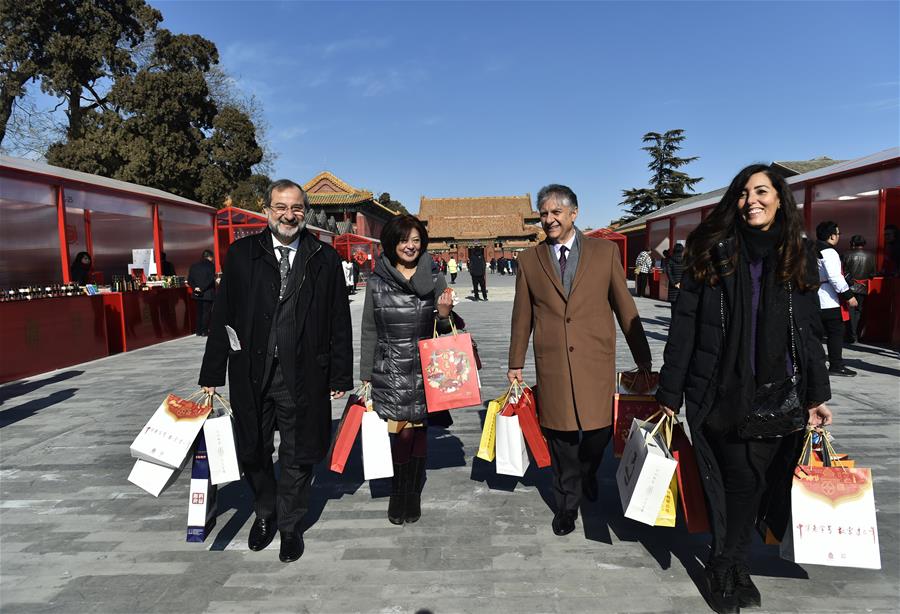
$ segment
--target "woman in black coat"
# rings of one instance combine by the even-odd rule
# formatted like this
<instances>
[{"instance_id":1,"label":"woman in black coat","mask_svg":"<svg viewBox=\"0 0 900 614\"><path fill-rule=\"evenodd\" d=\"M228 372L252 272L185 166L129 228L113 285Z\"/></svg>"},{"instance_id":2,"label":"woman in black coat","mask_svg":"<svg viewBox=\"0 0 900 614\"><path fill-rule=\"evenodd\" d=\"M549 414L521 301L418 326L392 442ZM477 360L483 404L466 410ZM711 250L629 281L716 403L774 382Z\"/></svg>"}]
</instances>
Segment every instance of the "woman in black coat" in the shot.
<instances>
[{"instance_id":1,"label":"woman in black coat","mask_svg":"<svg viewBox=\"0 0 900 614\"><path fill-rule=\"evenodd\" d=\"M82 286L89 284L91 280L92 258L86 251L80 251L75 257L70 267L70 278L71 282L76 283Z\"/></svg>"},{"instance_id":2,"label":"woman in black coat","mask_svg":"<svg viewBox=\"0 0 900 614\"><path fill-rule=\"evenodd\" d=\"M816 256L802 236L802 221L791 192L784 180L765 165L751 165L736 175L719 204L688 237L684 274L667 341L657 398L662 409L671 415L684 403L708 503L713 537L711 556L705 567L711 607L718 612L730 612L760 604L762 598L749 576L748 555L754 523L781 538L789 520L791 474L799 455L803 432L762 439L742 439L736 430L747 418L755 391L764 384L784 381L789 376L799 372L798 394L811 426L831 424L831 413L823 403L831 397L823 349L819 339Z\"/></svg>"},{"instance_id":3,"label":"woman in black coat","mask_svg":"<svg viewBox=\"0 0 900 614\"><path fill-rule=\"evenodd\" d=\"M679 243L674 248L671 256L666 263L666 273L668 281L668 301L671 303L673 314L679 294L684 270L684 246Z\"/></svg>"},{"instance_id":4,"label":"woman in black coat","mask_svg":"<svg viewBox=\"0 0 900 614\"><path fill-rule=\"evenodd\" d=\"M419 340L432 337L437 316L440 330L449 332L452 298L443 275L432 267L432 259L427 252L428 236L424 224L411 214L392 218L383 228L381 242L384 252L377 260L374 273L368 280L363 310L360 357L360 377L364 384L371 383L372 408L383 419L390 421L396 432L392 444L394 471L387 517L392 524L414 523L421 517L421 491L424 483L427 446L425 389L418 348Z\"/></svg>"}]
</instances>

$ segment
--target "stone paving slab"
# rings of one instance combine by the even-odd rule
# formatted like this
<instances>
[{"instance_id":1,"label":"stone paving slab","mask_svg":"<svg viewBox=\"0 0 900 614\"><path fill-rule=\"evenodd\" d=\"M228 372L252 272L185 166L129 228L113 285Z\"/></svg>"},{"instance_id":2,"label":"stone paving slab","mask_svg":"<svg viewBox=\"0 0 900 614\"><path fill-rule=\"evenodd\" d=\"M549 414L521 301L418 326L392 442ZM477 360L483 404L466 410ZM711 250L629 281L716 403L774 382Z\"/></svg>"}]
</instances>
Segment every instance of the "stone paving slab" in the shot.
<instances>
[{"instance_id":1,"label":"stone paving slab","mask_svg":"<svg viewBox=\"0 0 900 614\"><path fill-rule=\"evenodd\" d=\"M204 341L190 337L0 386L0 610L5 613L284 612L389 612L395 614L511 612L708 612L699 590L708 538L673 529L647 527L623 518L614 481L615 463L609 454L600 471L600 501L584 506L575 533L560 539L551 533L550 472L531 467L523 479L495 475L493 465L474 458L485 409L455 410L453 428L429 432L428 478L423 496L423 517L417 524L396 527L386 522L387 481L364 482L358 445L341 477L317 466L306 524L306 552L300 561L286 566L277 560L278 539L264 552L250 552L245 543L252 520L250 492L239 482L220 488L217 525L204 545L184 542L188 487L187 471L157 499L126 482L130 467L129 444L167 392L193 392ZM779 558L777 548L754 544L751 567L764 597L764 612L900 612L900 475L898 410L900 364L896 350L860 344L845 351L850 367L860 370L858 378L833 380L836 445L873 470L883 566L879 571L794 565ZM464 300L458 308L478 341L485 369L481 372L485 402L503 392L514 279L489 274L489 303L466 300L471 278L462 272L455 286ZM637 300L657 366L660 362L669 319L669 305L647 299ZM619 368L630 368L633 363L620 333L617 354ZM351 310L356 324L361 315L362 293L352 298ZM344 403L337 401L332 409L336 421ZM524 377L534 380L530 356Z\"/></svg>"}]
</instances>

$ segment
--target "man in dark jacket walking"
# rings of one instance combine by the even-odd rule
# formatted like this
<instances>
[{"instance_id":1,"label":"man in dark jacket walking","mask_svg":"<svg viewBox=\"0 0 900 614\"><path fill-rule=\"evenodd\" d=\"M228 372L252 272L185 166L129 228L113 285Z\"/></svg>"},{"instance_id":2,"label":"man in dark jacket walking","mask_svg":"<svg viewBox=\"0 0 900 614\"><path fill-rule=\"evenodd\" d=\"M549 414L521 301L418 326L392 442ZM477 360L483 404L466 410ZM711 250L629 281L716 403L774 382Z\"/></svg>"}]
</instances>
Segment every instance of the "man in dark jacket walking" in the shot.
<instances>
[{"instance_id":1,"label":"man in dark jacket walking","mask_svg":"<svg viewBox=\"0 0 900 614\"><path fill-rule=\"evenodd\" d=\"M252 551L262 550L272 542L276 526L281 535L280 559L286 563L301 557L304 547L299 527L307 508L313 465L325 456L331 439L331 404L328 397L339 398L352 387L352 333L349 307L340 258L334 249L313 237L304 227L309 200L300 186L289 180L278 180L269 187L266 207L268 228L261 233L238 240L229 248L216 300L199 382L207 393L224 384L227 368L231 401L235 415L239 461L255 498L256 517L247 542ZM276 483L272 459L276 427L282 436L279 451L280 476Z\"/></svg>"},{"instance_id":2,"label":"man in dark jacket walking","mask_svg":"<svg viewBox=\"0 0 900 614\"><path fill-rule=\"evenodd\" d=\"M197 305L196 318L196 336L206 336L209 328L209 318L215 297L215 267L213 263L213 252L205 249L202 254L201 260L190 266L188 277L188 283L191 288Z\"/></svg>"}]
</instances>

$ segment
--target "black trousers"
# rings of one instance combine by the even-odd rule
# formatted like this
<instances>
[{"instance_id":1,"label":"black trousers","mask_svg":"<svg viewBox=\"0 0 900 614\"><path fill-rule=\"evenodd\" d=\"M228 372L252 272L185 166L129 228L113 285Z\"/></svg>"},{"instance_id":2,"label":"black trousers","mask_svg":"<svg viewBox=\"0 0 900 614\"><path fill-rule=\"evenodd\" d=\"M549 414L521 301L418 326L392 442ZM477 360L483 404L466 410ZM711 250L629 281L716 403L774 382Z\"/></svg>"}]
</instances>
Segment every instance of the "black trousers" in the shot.
<instances>
[{"instance_id":1,"label":"black trousers","mask_svg":"<svg viewBox=\"0 0 900 614\"><path fill-rule=\"evenodd\" d=\"M828 360L830 369L836 369L843 366L842 351L844 331L844 327L840 307L824 309L820 310L825 339L823 340L827 346Z\"/></svg>"},{"instance_id":2,"label":"black trousers","mask_svg":"<svg viewBox=\"0 0 900 614\"><path fill-rule=\"evenodd\" d=\"M296 455L295 427L299 411L285 384L277 358L273 365L269 383L263 394L262 411L260 418L260 437L257 449L241 455L244 472L255 498L255 511L259 518L276 518L279 531L294 532L308 509L309 493L314 467L310 464L300 464L295 461ZM278 451L280 474L276 482L272 456L274 449L274 430L279 429L281 439Z\"/></svg>"},{"instance_id":3,"label":"black trousers","mask_svg":"<svg viewBox=\"0 0 900 614\"><path fill-rule=\"evenodd\" d=\"M452 284L455 284L458 273L454 272L455 273L450 273L451 281Z\"/></svg>"},{"instance_id":4,"label":"black trousers","mask_svg":"<svg viewBox=\"0 0 900 614\"><path fill-rule=\"evenodd\" d=\"M717 460L724 481L726 509L726 523L725 542L720 548L718 544L714 545L714 552L719 551L718 556L732 563L746 563L761 497L766 488L766 473L783 439L775 438L752 440L743 440L734 435L719 435L709 437L709 442Z\"/></svg>"},{"instance_id":5,"label":"black trousers","mask_svg":"<svg viewBox=\"0 0 900 614\"><path fill-rule=\"evenodd\" d=\"M637 273L636 278L636 295L639 297L644 297L649 275L648 273Z\"/></svg>"},{"instance_id":6,"label":"black trousers","mask_svg":"<svg viewBox=\"0 0 900 614\"><path fill-rule=\"evenodd\" d=\"M210 322L210 317L213 305L213 301L196 300L197 307L196 316L196 335L207 334Z\"/></svg>"},{"instance_id":7,"label":"black trousers","mask_svg":"<svg viewBox=\"0 0 900 614\"><path fill-rule=\"evenodd\" d=\"M586 431L560 431L544 428L543 430L548 442L554 479L553 487L557 511L577 511L581 501L583 480L595 480L596 473L601 463L603 455L612 435L612 426L604 428Z\"/></svg>"},{"instance_id":8,"label":"black trousers","mask_svg":"<svg viewBox=\"0 0 900 614\"><path fill-rule=\"evenodd\" d=\"M483 298L487 299L486 283L484 274L480 275L472 274L473 291L475 299L479 299L479 286L482 293Z\"/></svg>"},{"instance_id":9,"label":"black trousers","mask_svg":"<svg viewBox=\"0 0 900 614\"><path fill-rule=\"evenodd\" d=\"M857 307L848 307L849 311L850 319L848 323L847 323L849 327L848 336L852 343L858 341L860 336L859 330L859 326L865 295L854 294L854 296L858 303Z\"/></svg>"}]
</instances>

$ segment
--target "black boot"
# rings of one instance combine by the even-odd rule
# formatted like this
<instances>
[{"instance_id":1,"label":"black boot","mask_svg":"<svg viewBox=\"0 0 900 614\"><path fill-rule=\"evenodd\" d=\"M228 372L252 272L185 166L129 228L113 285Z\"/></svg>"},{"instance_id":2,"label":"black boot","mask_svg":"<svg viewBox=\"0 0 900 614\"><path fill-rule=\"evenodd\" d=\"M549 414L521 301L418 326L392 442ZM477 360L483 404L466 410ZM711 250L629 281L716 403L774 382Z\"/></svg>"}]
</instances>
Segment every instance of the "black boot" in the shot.
<instances>
[{"instance_id":1,"label":"black boot","mask_svg":"<svg viewBox=\"0 0 900 614\"><path fill-rule=\"evenodd\" d=\"M738 599L735 590L733 568L729 562L714 558L707 563L705 573L708 591L708 601L711 608L719 614L736 614L740 612Z\"/></svg>"},{"instance_id":2,"label":"black boot","mask_svg":"<svg viewBox=\"0 0 900 614\"><path fill-rule=\"evenodd\" d=\"M391 523L395 525L401 525L404 521L404 511L406 500L406 484L410 463L408 462L403 464L395 463L393 465L394 474L392 478L391 492L389 501L388 514L388 518Z\"/></svg>"},{"instance_id":3,"label":"black boot","mask_svg":"<svg viewBox=\"0 0 900 614\"><path fill-rule=\"evenodd\" d=\"M746 563L737 563L732 568L735 587L735 593L740 607L744 608L761 607L761 594L751 579L749 567Z\"/></svg>"},{"instance_id":4,"label":"black boot","mask_svg":"<svg viewBox=\"0 0 900 614\"><path fill-rule=\"evenodd\" d=\"M410 523L416 522L421 517L421 492L424 484L425 472L425 458L417 457L412 457L408 465L408 477L406 493L405 516L405 522Z\"/></svg>"}]
</instances>

